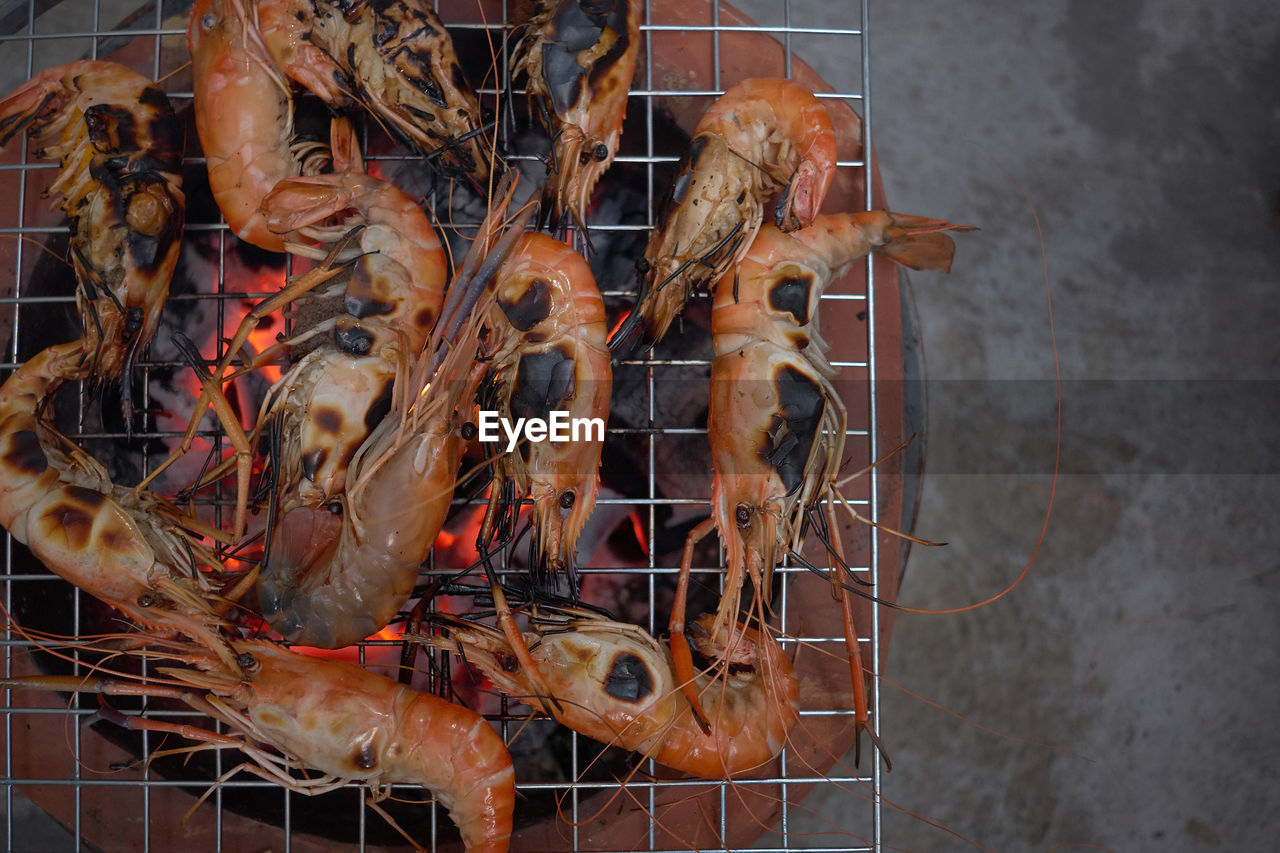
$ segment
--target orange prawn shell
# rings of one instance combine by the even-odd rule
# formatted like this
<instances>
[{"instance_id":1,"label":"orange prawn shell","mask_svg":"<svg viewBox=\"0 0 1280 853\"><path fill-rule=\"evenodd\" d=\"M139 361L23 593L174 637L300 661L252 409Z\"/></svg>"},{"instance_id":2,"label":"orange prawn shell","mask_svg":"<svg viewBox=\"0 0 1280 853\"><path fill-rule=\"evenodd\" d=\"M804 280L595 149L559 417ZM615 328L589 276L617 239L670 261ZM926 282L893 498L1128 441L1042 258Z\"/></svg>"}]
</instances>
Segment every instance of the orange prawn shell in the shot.
<instances>
[{"instance_id":1,"label":"orange prawn shell","mask_svg":"<svg viewBox=\"0 0 1280 853\"><path fill-rule=\"evenodd\" d=\"M259 204L278 181L301 174L301 164L290 153L293 130L293 105L288 92L272 69L272 61L248 33L238 0L195 0L186 34L192 61L195 124L208 167L211 190L227 224L236 235L258 247L281 253L284 249L283 239L268 227L259 213Z\"/></svg>"},{"instance_id":2,"label":"orange prawn shell","mask_svg":"<svg viewBox=\"0 0 1280 853\"><path fill-rule=\"evenodd\" d=\"M36 410L64 381L84 377L80 341L48 348L25 363L0 386L0 523L55 574L112 606L140 624L170 632L180 632L206 643L216 654L228 654L218 628L222 624L210 605L214 590L197 567L197 558L178 529L167 505L149 495L113 485L104 468L82 453L70 459L61 449L62 438L39 421Z\"/></svg>"},{"instance_id":3,"label":"orange prawn shell","mask_svg":"<svg viewBox=\"0 0 1280 853\"><path fill-rule=\"evenodd\" d=\"M303 656L266 642L246 641L235 643L236 652L253 656L254 664L242 682L230 690L230 700L243 707L261 737L303 764L339 778L361 780L375 786L396 782L424 785L441 800L460 829L467 851L503 851L511 834L514 803L514 768L504 742L483 717L469 710L344 662Z\"/></svg>"},{"instance_id":4,"label":"orange prawn shell","mask_svg":"<svg viewBox=\"0 0 1280 853\"><path fill-rule=\"evenodd\" d=\"M752 171L759 193L763 194L795 181L791 205L800 226L808 226L818 214L835 174L837 157L835 132L829 115L819 99L802 85L785 78L748 78L731 87L709 107L695 129L695 133L714 133L724 140L733 152L755 166Z\"/></svg>"},{"instance_id":5,"label":"orange prawn shell","mask_svg":"<svg viewBox=\"0 0 1280 853\"><path fill-rule=\"evenodd\" d=\"M605 308L589 266L583 257L563 242L536 231L525 236L498 273L497 304L489 315L489 326L496 334L498 350L493 354L500 406L511 417L546 414L539 410L546 400L521 399L525 359L567 360L574 366L566 396L547 407L567 412L570 419L591 418L608 419L612 383L611 360L606 344L607 330ZM530 442L499 459L500 475L513 477L521 491L533 496L536 533L540 551L555 571L571 565L576 543L596 503L603 439ZM564 507L565 494L573 495L571 506ZM522 406L531 411L512 412L512 408Z\"/></svg>"},{"instance_id":6,"label":"orange prawn shell","mask_svg":"<svg viewBox=\"0 0 1280 853\"><path fill-rule=\"evenodd\" d=\"M639 0L617 0L597 17L605 18L597 40L589 46L571 53L568 43L577 43L597 22L582 14L580 0L544 0L539 13L527 24L532 33L522 41L512 60L513 74L527 71L529 92L544 104L551 124L554 152L543 200L550 200L556 219L564 209L572 209L580 221L584 222L592 191L617 154L629 94L641 42L640 25L645 5ZM576 73L572 80L548 80L546 58L559 50L573 57L567 68ZM626 9L619 15L615 7L620 3Z\"/></svg>"},{"instance_id":7,"label":"orange prawn shell","mask_svg":"<svg viewBox=\"0 0 1280 853\"><path fill-rule=\"evenodd\" d=\"M616 338L627 340L638 334L647 346L661 339L691 294L712 284L746 254L763 222L766 202L779 190L788 189L777 215L788 228L808 226L818 214L836 173L837 143L832 121L821 101L805 87L783 78L749 78L731 87L711 105L696 126L689 149L661 205L644 254L646 269L639 300Z\"/></svg>"},{"instance_id":8,"label":"orange prawn shell","mask_svg":"<svg viewBox=\"0 0 1280 853\"><path fill-rule=\"evenodd\" d=\"M334 332L300 361L283 400L271 409L282 418L283 448L281 507L286 511L298 505L317 506L345 490L349 462L391 405L394 383L406 363L423 348L441 309L448 265L443 245L422 208L397 186L368 174L351 172L295 178L280 182L264 199L260 211L270 230L289 237L290 252L323 252L359 225L359 240L336 259L340 263L351 257L342 300L345 313L337 317ZM326 295L339 287L343 279L335 276L322 290ZM306 238L323 244L313 249L294 244ZM308 293L299 303L323 301Z\"/></svg>"},{"instance_id":9,"label":"orange prawn shell","mask_svg":"<svg viewBox=\"0 0 1280 853\"><path fill-rule=\"evenodd\" d=\"M181 161L184 144L182 128L164 92L147 77L115 62L81 59L44 70L0 100L0 147L25 130L32 137L35 157L56 157L61 161L58 176L45 193L72 220L70 258L80 282L75 298L82 322L86 356L96 378L119 379L156 332L177 262L185 217L185 197L182 190Z\"/></svg>"},{"instance_id":10,"label":"orange prawn shell","mask_svg":"<svg viewBox=\"0 0 1280 853\"><path fill-rule=\"evenodd\" d=\"M634 751L673 769L703 778L720 779L750 771L778 755L798 717L798 683L780 645L773 639L741 626L716 630L710 613L696 621L698 637L709 657L723 650L738 663L750 663L751 674L699 673L698 684L712 728L710 736L702 731L678 687L668 649L642 628L586 614L569 622L549 621L553 629L526 635L534 663L558 700L547 709L559 723L603 743ZM531 677L512 661L510 648L501 632L483 626L464 623L453 626L449 637L432 636L427 641L441 650L458 651L487 675L501 691L527 700L533 692Z\"/></svg>"}]
</instances>

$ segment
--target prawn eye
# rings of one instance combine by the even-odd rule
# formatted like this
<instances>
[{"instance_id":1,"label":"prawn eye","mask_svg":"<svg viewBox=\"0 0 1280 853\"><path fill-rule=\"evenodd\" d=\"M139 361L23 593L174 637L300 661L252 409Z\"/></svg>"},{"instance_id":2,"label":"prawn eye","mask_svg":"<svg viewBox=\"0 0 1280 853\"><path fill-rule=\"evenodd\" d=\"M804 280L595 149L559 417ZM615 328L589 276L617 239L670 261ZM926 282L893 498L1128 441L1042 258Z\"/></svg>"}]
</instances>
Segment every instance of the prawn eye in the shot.
<instances>
[{"instance_id":1,"label":"prawn eye","mask_svg":"<svg viewBox=\"0 0 1280 853\"><path fill-rule=\"evenodd\" d=\"M559 504L562 509L569 509L573 507L576 499L574 491L569 490L562 493L559 500Z\"/></svg>"},{"instance_id":2,"label":"prawn eye","mask_svg":"<svg viewBox=\"0 0 1280 853\"><path fill-rule=\"evenodd\" d=\"M203 15L201 19L201 25L206 30L211 30L217 25L217 16L211 12Z\"/></svg>"},{"instance_id":3,"label":"prawn eye","mask_svg":"<svg viewBox=\"0 0 1280 853\"><path fill-rule=\"evenodd\" d=\"M474 439L478 433L478 429L476 425L470 422L465 422L460 429L460 435L463 440L470 441Z\"/></svg>"},{"instance_id":4,"label":"prawn eye","mask_svg":"<svg viewBox=\"0 0 1280 853\"><path fill-rule=\"evenodd\" d=\"M584 150L579 153L579 160L581 165L585 165L590 162L592 157L592 153Z\"/></svg>"},{"instance_id":5,"label":"prawn eye","mask_svg":"<svg viewBox=\"0 0 1280 853\"><path fill-rule=\"evenodd\" d=\"M153 607L155 603L155 597L150 593L144 593L139 595L136 602L139 607L148 608Z\"/></svg>"},{"instance_id":6,"label":"prawn eye","mask_svg":"<svg viewBox=\"0 0 1280 853\"><path fill-rule=\"evenodd\" d=\"M129 338L135 335L141 330L144 320L144 314L143 309L139 306L132 306L127 310L124 332L125 337Z\"/></svg>"},{"instance_id":7,"label":"prawn eye","mask_svg":"<svg viewBox=\"0 0 1280 853\"><path fill-rule=\"evenodd\" d=\"M254 667L257 663L255 658L251 653L245 652L238 655L236 659L236 663L241 669L248 670Z\"/></svg>"},{"instance_id":8,"label":"prawn eye","mask_svg":"<svg viewBox=\"0 0 1280 853\"><path fill-rule=\"evenodd\" d=\"M739 527L744 528L749 527L751 519L751 512L748 506L744 504L740 504L736 507L735 514L735 519Z\"/></svg>"},{"instance_id":9,"label":"prawn eye","mask_svg":"<svg viewBox=\"0 0 1280 853\"><path fill-rule=\"evenodd\" d=\"M341 501L335 500L325 506L332 515L339 516L343 514L343 507Z\"/></svg>"},{"instance_id":10,"label":"prawn eye","mask_svg":"<svg viewBox=\"0 0 1280 853\"><path fill-rule=\"evenodd\" d=\"M608 158L609 154L608 148L604 143L600 143L595 146L593 154L596 160L603 162Z\"/></svg>"},{"instance_id":11,"label":"prawn eye","mask_svg":"<svg viewBox=\"0 0 1280 853\"><path fill-rule=\"evenodd\" d=\"M636 269L641 275L648 273L650 269L650 263L645 257L641 257L636 260Z\"/></svg>"}]
</instances>

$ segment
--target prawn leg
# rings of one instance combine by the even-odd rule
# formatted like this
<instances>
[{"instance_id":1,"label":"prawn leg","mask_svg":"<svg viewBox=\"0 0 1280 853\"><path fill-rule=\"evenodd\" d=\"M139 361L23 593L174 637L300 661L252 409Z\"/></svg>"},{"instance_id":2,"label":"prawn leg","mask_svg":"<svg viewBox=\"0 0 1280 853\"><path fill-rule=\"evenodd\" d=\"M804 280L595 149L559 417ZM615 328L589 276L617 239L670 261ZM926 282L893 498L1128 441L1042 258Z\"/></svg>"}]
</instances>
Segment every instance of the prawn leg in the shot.
<instances>
[{"instance_id":1,"label":"prawn leg","mask_svg":"<svg viewBox=\"0 0 1280 853\"><path fill-rule=\"evenodd\" d=\"M711 726L701 706L696 681L697 674L693 665L691 649L685 631L685 623L688 589L691 573L693 551L697 544L716 528L715 517L711 516L692 529L686 538L679 577L668 628L669 632L669 646L675 676L681 691L688 701L699 726L705 734L710 734Z\"/></svg>"},{"instance_id":2,"label":"prawn leg","mask_svg":"<svg viewBox=\"0 0 1280 853\"><path fill-rule=\"evenodd\" d=\"M861 644L858 638L853 610L854 593L844 585L839 585L846 653L849 663L855 714L855 767L860 765L862 731L867 732L872 743L884 759L887 770L892 770L892 764L887 752L870 721L869 705L866 686L866 674L862 663ZM828 537L828 548L837 561L833 574L847 565L842 539L838 534ZM829 529L835 534L838 530L836 523L833 501L828 500L825 506Z\"/></svg>"},{"instance_id":3,"label":"prawn leg","mask_svg":"<svg viewBox=\"0 0 1280 853\"><path fill-rule=\"evenodd\" d=\"M233 538L239 538L243 533L246 516L252 460L252 446L222 388L223 383L241 374L240 370L227 378L226 372L235 356L248 340L249 335L261 320L313 289L323 284L339 272L338 268L317 268L289 283L277 294L262 301L247 314L228 343L224 354L212 371L196 370L201 382L201 391L178 447L135 487L135 494L145 490L159 475L191 449L205 408L212 407L234 448L237 468L237 498Z\"/></svg>"},{"instance_id":4,"label":"prawn leg","mask_svg":"<svg viewBox=\"0 0 1280 853\"><path fill-rule=\"evenodd\" d=\"M489 579L499 626L520 666L527 672L537 700L547 714L554 717L557 712L563 713L563 709L549 684L534 660L528 645L515 622L513 612L490 565L486 555L485 569Z\"/></svg>"},{"instance_id":5,"label":"prawn leg","mask_svg":"<svg viewBox=\"0 0 1280 853\"><path fill-rule=\"evenodd\" d=\"M136 696L185 700L192 695L188 689L151 684L141 684L120 678L75 676L33 675L0 679L0 689L19 690L35 690L52 692L85 693L112 696Z\"/></svg>"}]
</instances>

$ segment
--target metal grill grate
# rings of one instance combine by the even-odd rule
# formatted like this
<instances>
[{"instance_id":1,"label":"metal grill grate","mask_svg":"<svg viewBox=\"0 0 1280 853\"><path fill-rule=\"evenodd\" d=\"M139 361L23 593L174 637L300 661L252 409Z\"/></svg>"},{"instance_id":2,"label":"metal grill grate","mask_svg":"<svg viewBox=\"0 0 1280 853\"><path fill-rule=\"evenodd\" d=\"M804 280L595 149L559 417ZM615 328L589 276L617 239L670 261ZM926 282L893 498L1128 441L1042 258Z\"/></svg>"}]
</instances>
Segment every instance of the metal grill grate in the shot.
<instances>
[{"instance_id":1,"label":"metal grill grate","mask_svg":"<svg viewBox=\"0 0 1280 853\"><path fill-rule=\"evenodd\" d=\"M753 0L747 9L757 23L744 20L728 3L690 4L652 0L645 16L643 64L632 87L628 128L639 127L643 142L627 137L614 169L629 167L637 173L650 211L681 151L659 131L664 111L696 115L733 81L761 74L799 75L804 57L838 57L838 77L821 97L856 108L864 135L869 123L866 1L839 9L846 26L820 26L826 4L796 0ZM114 754L86 724L98 713L92 700L76 696L68 707L53 696L8 693L3 704L5 836L7 849L26 849L29 827L15 820L16 800L28 793L56 812L75 837L75 848L166 850L181 815L211 782L236 766L233 754L215 754L211 778L201 781L165 779L147 767L102 774L104 755ZM759 849L880 849L879 766L865 775L788 748L772 774L731 784L651 779L652 763L628 783L620 801L652 815L641 837L610 838L575 825L590 816L589 797L615 783L534 781L518 766L517 781L525 794L547 789L563 795L567 823L559 823L563 849L661 849L682 846L667 829L662 797L674 791L712 792L698 802L713 804L699 819L726 838L737 822L757 819L741 806L744 790L783 800L779 821L756 842ZM96 0L92 3L17 0L0 5L0 87L6 92L45 67L76 58L120 58L161 80L181 69L187 1ZM49 214L36 188L47 186L57 165L31 160L24 142L20 154L0 163L0 183L8 202L0 222L0 338L7 344L0 369L6 377L29 354L55 340L42 319L74 303L71 290L49 295L31 279L44 244L68 232L59 214ZM659 410L665 383L707 368L709 352L676 356L658 353L624 361L616 370L639 372L651 422L640 426L611 425L610 434L647 445L647 471L635 492L602 498L599 505L635 508L643 525L647 554L639 567L585 569L637 578L647 591L650 632L664 629L663 591L673 585L678 565L656 550L659 511L703 512L708 494L701 487L676 495L659 487L660 441L705 434L705 428L662 423ZM833 361L850 393L849 469L854 471L878 456L883 441L877 425L877 313L871 261L854 286L835 287L824 296L824 331L842 338L845 325L858 331ZM191 818L200 844L215 849L320 850L296 816L300 798L243 773L225 780ZM216 278L190 293L175 293L160 335L165 335L184 307L213 313L217 339L228 338L243 300L268 296L227 280L230 236L221 224L192 221L188 233L209 235L217 249ZM810 578L804 569L789 567L776 610L785 646L804 655L842 654L844 637L836 630L811 631L810 601L793 590ZM101 455L104 448L176 440L176 429L145 429L127 440L120 430L95 420L99 401L82 388L72 438ZM5 602L8 609L63 583L15 558L24 549L4 535ZM813 786L843 793L848 810L831 816L837 830L814 838L796 831L801 797ZM481 19L470 0L454 0L439 11L455 33L506 29L507 5L485 7L489 14ZM872 182L863 182L862 139L844 140L839 168L847 184L848 209L872 207ZM381 819L365 809L354 787L328 796L353 830L352 849L374 849L370 828ZM802 726L847 725L851 711L845 695L820 696L802 688ZM252 789L278 812L278 824L255 825L223 808L225 792ZM139 366L142 405L152 401L155 377L184 370L181 360L164 358L159 343ZM881 511L878 478L868 478L854 489L853 503L875 520ZM635 297L629 280L611 279L596 272L612 311ZM883 544L859 531L867 542L859 572L879 583ZM593 742L575 735L568 741L575 779L599 749ZM14 674L29 643L12 631L5 638L5 676ZM653 222L592 222L592 234L644 233ZM875 614L859 629L874 661L880 660L881 619ZM428 194L439 220L452 221L465 233L475 225L446 212L447 193ZM80 632L93 602L78 592L71 595L72 623ZM447 837L448 817L432 808L430 846ZM502 722L508 740L517 734L526 715L510 712ZM188 108L191 92L166 85L179 111ZM161 748L160 738L143 732L143 753ZM134 836L104 835L105 827L131 826ZM187 177L202 169L202 160L187 158ZM392 151L372 159L404 160L403 152ZM762 53L741 46L761 44L776 44ZM164 455L143 458L143 471Z\"/></svg>"}]
</instances>

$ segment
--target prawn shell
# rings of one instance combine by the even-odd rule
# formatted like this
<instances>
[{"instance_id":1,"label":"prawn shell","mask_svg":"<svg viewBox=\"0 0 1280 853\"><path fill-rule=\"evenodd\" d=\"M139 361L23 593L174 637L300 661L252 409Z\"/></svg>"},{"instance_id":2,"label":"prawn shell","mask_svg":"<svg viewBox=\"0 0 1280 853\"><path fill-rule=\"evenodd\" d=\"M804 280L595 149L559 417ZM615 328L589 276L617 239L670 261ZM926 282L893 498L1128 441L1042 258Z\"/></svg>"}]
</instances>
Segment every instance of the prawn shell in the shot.
<instances>
[{"instance_id":1,"label":"prawn shell","mask_svg":"<svg viewBox=\"0 0 1280 853\"><path fill-rule=\"evenodd\" d=\"M512 58L513 75L527 72L529 93L543 102L554 148L544 199L553 221L558 221L566 210L572 209L579 222L584 222L592 190L613 160L618 149L628 97L641 41L639 28L644 5L636 0L595 3L584 0L543 0L539 13L528 24L530 31Z\"/></svg>"},{"instance_id":2,"label":"prawn shell","mask_svg":"<svg viewBox=\"0 0 1280 853\"><path fill-rule=\"evenodd\" d=\"M567 245L543 233L528 233L498 271L495 309L488 314L498 348L492 358L493 403L508 419L527 418L549 419L553 411L564 412L570 422L596 419L607 422L612 388L612 367L606 344L607 329L603 302L587 262ZM513 479L519 493L533 497L534 542L540 561L534 572L573 570L577 541L595 506L599 483L598 471L604 442L592 434L567 441L522 442L514 452L502 454L496 462L496 478Z\"/></svg>"},{"instance_id":3,"label":"prawn shell","mask_svg":"<svg viewBox=\"0 0 1280 853\"><path fill-rule=\"evenodd\" d=\"M302 174L304 160L294 154L293 101L284 81L246 22L237 0L195 0L187 27L187 43L191 55L195 125L208 169L210 189L226 223L236 236L264 250L281 253L286 249L282 236L272 231L259 209L264 198L279 182Z\"/></svg>"},{"instance_id":4,"label":"prawn shell","mask_svg":"<svg viewBox=\"0 0 1280 853\"><path fill-rule=\"evenodd\" d=\"M321 648L342 648L385 628L412 594L419 570L445 519L452 497L462 441L453 433L427 432L408 438L384 458L368 449L369 442L385 441L391 421L386 419L361 450L376 462L376 470L360 487L360 498L343 497L340 518L328 508L297 507L285 514L268 559L259 576L259 602L265 620L288 641ZM360 478L361 468L357 461L348 477Z\"/></svg>"},{"instance_id":5,"label":"prawn shell","mask_svg":"<svg viewBox=\"0 0 1280 853\"><path fill-rule=\"evenodd\" d=\"M234 644L238 653L252 655L255 668L231 694L231 701L244 707L259 736L307 766L339 778L363 781L375 786L392 783L422 784L450 811L468 851L506 851L514 807L514 768L502 738L480 715L431 694L418 692L352 664L300 655L269 643L247 641Z\"/></svg>"},{"instance_id":6,"label":"prawn shell","mask_svg":"<svg viewBox=\"0 0 1280 853\"><path fill-rule=\"evenodd\" d=\"M603 743L634 751L663 765L702 778L723 779L753 770L778 755L798 717L798 683L778 642L750 628L714 629L710 613L695 622L694 631L707 658L733 653L738 671L727 675L722 668L698 674L698 691L704 696L712 733L704 733L679 689L668 649L644 629L591 614L568 621L552 620L526 637L535 666L558 700L546 709L560 724ZM500 691L522 698L535 693L530 675L515 664L505 637L495 629L463 623L451 626L449 637L432 636L427 642L440 649L458 651L488 677Z\"/></svg>"},{"instance_id":7,"label":"prawn shell","mask_svg":"<svg viewBox=\"0 0 1280 853\"><path fill-rule=\"evenodd\" d=\"M181 173L183 130L164 91L145 77L115 62L81 60L46 69L0 101L0 146L24 130L31 136L36 156L60 159L60 174L47 191L54 209L60 209L71 219L71 257L80 284L76 296L89 358L95 378L118 379L156 332L178 257L186 210Z\"/></svg>"}]
</instances>

